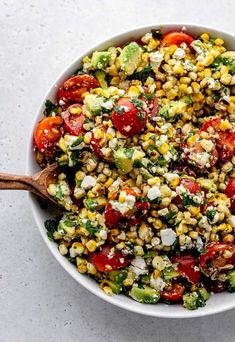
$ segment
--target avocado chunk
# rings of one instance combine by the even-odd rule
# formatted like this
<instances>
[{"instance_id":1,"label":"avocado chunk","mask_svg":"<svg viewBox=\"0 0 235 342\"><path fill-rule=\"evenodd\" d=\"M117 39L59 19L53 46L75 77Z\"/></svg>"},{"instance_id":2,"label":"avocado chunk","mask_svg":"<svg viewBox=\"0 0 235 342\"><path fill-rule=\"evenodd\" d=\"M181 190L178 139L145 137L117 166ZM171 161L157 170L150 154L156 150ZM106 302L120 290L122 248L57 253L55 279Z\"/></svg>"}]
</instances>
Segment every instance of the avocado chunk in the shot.
<instances>
[{"instance_id":1,"label":"avocado chunk","mask_svg":"<svg viewBox=\"0 0 235 342\"><path fill-rule=\"evenodd\" d=\"M107 51L103 51L101 52L95 51L92 56L91 61L91 63L94 69L103 69L107 67L109 60L110 54L111 53Z\"/></svg>"},{"instance_id":2,"label":"avocado chunk","mask_svg":"<svg viewBox=\"0 0 235 342\"><path fill-rule=\"evenodd\" d=\"M131 297L138 302L143 303L151 304L155 304L160 298L160 292L144 284L142 288L140 288L136 285L133 285L129 293L130 297Z\"/></svg>"},{"instance_id":3,"label":"avocado chunk","mask_svg":"<svg viewBox=\"0 0 235 342\"><path fill-rule=\"evenodd\" d=\"M95 72L95 76L98 80L100 84L101 88L107 88L108 86L108 85L105 79L107 74L102 70L98 70Z\"/></svg>"},{"instance_id":4,"label":"avocado chunk","mask_svg":"<svg viewBox=\"0 0 235 342\"><path fill-rule=\"evenodd\" d=\"M135 42L131 42L123 48L119 57L119 61L121 69L128 75L132 75L137 68L141 60L141 59L143 52L140 46Z\"/></svg>"},{"instance_id":5,"label":"avocado chunk","mask_svg":"<svg viewBox=\"0 0 235 342\"><path fill-rule=\"evenodd\" d=\"M124 148L119 148L116 152L115 150L114 157L115 163L118 169L120 169L124 174L128 173L133 169L133 165L136 160L139 160L143 158L145 154L141 151L139 151L133 148L126 149Z\"/></svg>"},{"instance_id":6,"label":"avocado chunk","mask_svg":"<svg viewBox=\"0 0 235 342\"><path fill-rule=\"evenodd\" d=\"M179 277L181 275L179 271L175 270L168 271L168 272L165 270L163 272L165 281L166 280L170 280L174 278Z\"/></svg>"},{"instance_id":7,"label":"avocado chunk","mask_svg":"<svg viewBox=\"0 0 235 342\"><path fill-rule=\"evenodd\" d=\"M206 305L206 301L209 297L209 295L205 288L200 288L199 290L191 292L192 293L187 293L183 295L183 305L186 309L190 310L194 310L200 307L204 307Z\"/></svg>"},{"instance_id":8,"label":"avocado chunk","mask_svg":"<svg viewBox=\"0 0 235 342\"><path fill-rule=\"evenodd\" d=\"M207 190L211 192L216 192L217 188L213 180L211 179L199 178L198 181L200 185L203 190Z\"/></svg>"},{"instance_id":9,"label":"avocado chunk","mask_svg":"<svg viewBox=\"0 0 235 342\"><path fill-rule=\"evenodd\" d=\"M92 198L85 198L83 202L86 208L91 211L98 210L105 206L107 201L105 197L103 196L98 196L100 197Z\"/></svg>"},{"instance_id":10,"label":"avocado chunk","mask_svg":"<svg viewBox=\"0 0 235 342\"><path fill-rule=\"evenodd\" d=\"M231 270L233 271L230 271L228 275L229 289L230 292L235 292L235 270Z\"/></svg>"},{"instance_id":11,"label":"avocado chunk","mask_svg":"<svg viewBox=\"0 0 235 342\"><path fill-rule=\"evenodd\" d=\"M102 108L103 98L99 96L93 94L89 94L85 96L84 103L89 112L93 115L99 114L102 110Z\"/></svg>"}]
</instances>

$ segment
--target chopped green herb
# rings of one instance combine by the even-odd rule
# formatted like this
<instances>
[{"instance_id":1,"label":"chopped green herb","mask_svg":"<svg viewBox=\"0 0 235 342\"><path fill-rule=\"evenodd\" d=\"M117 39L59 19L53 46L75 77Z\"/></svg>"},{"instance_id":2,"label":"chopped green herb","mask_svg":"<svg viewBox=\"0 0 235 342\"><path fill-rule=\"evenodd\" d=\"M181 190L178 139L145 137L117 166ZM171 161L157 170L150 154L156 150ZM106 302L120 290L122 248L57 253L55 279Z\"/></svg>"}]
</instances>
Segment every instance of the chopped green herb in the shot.
<instances>
[{"instance_id":1,"label":"chopped green herb","mask_svg":"<svg viewBox=\"0 0 235 342\"><path fill-rule=\"evenodd\" d=\"M88 198L84 199L84 204L85 206L88 210L93 211L96 209L97 205L97 201L91 198Z\"/></svg>"},{"instance_id":2,"label":"chopped green herb","mask_svg":"<svg viewBox=\"0 0 235 342\"><path fill-rule=\"evenodd\" d=\"M57 228L58 224L56 220L50 219L49 219L44 222L44 225L47 231L47 235L49 239L49 240L54 241L53 233L57 230Z\"/></svg>"},{"instance_id":3,"label":"chopped green herb","mask_svg":"<svg viewBox=\"0 0 235 342\"><path fill-rule=\"evenodd\" d=\"M57 105L55 105L48 99L47 101L46 99L45 106L44 115L47 116L52 116L54 113L54 115L58 114L59 111L61 111L61 107Z\"/></svg>"},{"instance_id":4,"label":"chopped green herb","mask_svg":"<svg viewBox=\"0 0 235 342\"><path fill-rule=\"evenodd\" d=\"M83 142L84 138L82 135L81 135L79 135L76 140L72 143L70 147L72 147L72 148L77 146L82 143L80 142Z\"/></svg>"},{"instance_id":5,"label":"chopped green herb","mask_svg":"<svg viewBox=\"0 0 235 342\"><path fill-rule=\"evenodd\" d=\"M151 74L152 70L152 66L150 65L148 65L148 66L144 68L140 71L134 73L131 77L131 79L139 80L144 83Z\"/></svg>"}]
</instances>

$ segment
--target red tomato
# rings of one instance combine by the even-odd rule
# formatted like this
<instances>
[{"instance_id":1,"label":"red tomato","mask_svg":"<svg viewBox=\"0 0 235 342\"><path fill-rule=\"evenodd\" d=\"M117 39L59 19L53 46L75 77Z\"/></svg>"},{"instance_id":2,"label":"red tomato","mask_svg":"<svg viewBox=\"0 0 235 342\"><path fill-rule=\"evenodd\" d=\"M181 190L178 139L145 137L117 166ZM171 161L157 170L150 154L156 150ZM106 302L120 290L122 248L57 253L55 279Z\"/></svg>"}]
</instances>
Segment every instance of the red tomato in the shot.
<instances>
[{"instance_id":1,"label":"red tomato","mask_svg":"<svg viewBox=\"0 0 235 342\"><path fill-rule=\"evenodd\" d=\"M219 156L219 160L223 161L227 161L231 159L235 154L235 132L230 132L232 131L228 130L224 132L219 131L218 134L219 134L219 138L217 141L217 148Z\"/></svg>"},{"instance_id":2,"label":"red tomato","mask_svg":"<svg viewBox=\"0 0 235 342\"><path fill-rule=\"evenodd\" d=\"M61 137L61 133L60 128L63 122L63 121L62 117L58 116L54 116L56 117L49 117L45 118L38 123L34 132L34 136L35 142L39 151L49 157L50 157L54 154L54 150L56 143L60 138Z\"/></svg>"},{"instance_id":3,"label":"red tomato","mask_svg":"<svg viewBox=\"0 0 235 342\"><path fill-rule=\"evenodd\" d=\"M209 128L212 127L216 133L219 129L219 127L221 123L221 119L219 118L215 118L210 120L209 120L202 125L201 130L201 131L205 131L209 133L210 129L209 131Z\"/></svg>"},{"instance_id":4,"label":"red tomato","mask_svg":"<svg viewBox=\"0 0 235 342\"><path fill-rule=\"evenodd\" d=\"M231 198L230 202L231 202L230 206L230 210L232 214L235 214L235 197L234 197L232 198Z\"/></svg>"},{"instance_id":5,"label":"red tomato","mask_svg":"<svg viewBox=\"0 0 235 342\"><path fill-rule=\"evenodd\" d=\"M194 39L193 37L183 32L171 32L167 34L163 37L163 38L161 42L162 45L166 46L175 45L180 46L183 42L187 44L188 45L190 45Z\"/></svg>"},{"instance_id":6,"label":"red tomato","mask_svg":"<svg viewBox=\"0 0 235 342\"><path fill-rule=\"evenodd\" d=\"M200 272L196 262L196 259L190 254L185 254L181 256L175 256L171 259L172 263L178 263L177 269L178 269L182 276L187 278L189 282L193 283L194 284L198 283L200 279Z\"/></svg>"},{"instance_id":7,"label":"red tomato","mask_svg":"<svg viewBox=\"0 0 235 342\"><path fill-rule=\"evenodd\" d=\"M201 145L200 138L199 134L196 134L196 138L197 137L195 142L192 146L188 146L188 145L184 143L180 146L183 150L185 160L190 163L196 165L194 164L198 164L196 166L202 170L207 169L207 166L203 165L201 165L197 160L197 163L194 159L194 154L199 154L205 152L205 151ZM208 161L209 167L211 167L215 165L218 160L218 153L215 147L214 147L210 153L210 160Z\"/></svg>"},{"instance_id":8,"label":"red tomato","mask_svg":"<svg viewBox=\"0 0 235 342\"><path fill-rule=\"evenodd\" d=\"M73 108L77 108L81 109L81 104L73 104L75 105L71 105L66 111L64 117L64 127L65 131L72 135L78 136L79 135L84 132L83 126L85 118L85 117L83 114L79 113L80 114L75 114L71 113L71 109Z\"/></svg>"},{"instance_id":9,"label":"red tomato","mask_svg":"<svg viewBox=\"0 0 235 342\"><path fill-rule=\"evenodd\" d=\"M188 178L183 178L181 182L182 185L192 194L196 195L197 193L201 193L202 191L200 186L198 182L195 180Z\"/></svg>"},{"instance_id":10,"label":"red tomato","mask_svg":"<svg viewBox=\"0 0 235 342\"><path fill-rule=\"evenodd\" d=\"M77 75L70 78L64 82L62 86L59 90L57 94L58 101L62 100L65 104L70 103L74 103L78 102L82 103L82 94L89 90L90 89L95 88L100 86L99 82L98 81L95 77L85 74L80 74L82 75Z\"/></svg>"},{"instance_id":11,"label":"red tomato","mask_svg":"<svg viewBox=\"0 0 235 342\"><path fill-rule=\"evenodd\" d=\"M190 194L195 195L198 193L202 193L201 187L197 181L190 178L183 178L180 183L181 184L188 190ZM177 205L181 205L182 203L182 199L180 195L178 195L173 199L173 203Z\"/></svg>"},{"instance_id":12,"label":"red tomato","mask_svg":"<svg viewBox=\"0 0 235 342\"><path fill-rule=\"evenodd\" d=\"M92 137L90 143L91 146L93 150L100 159L104 159L104 156L101 150L101 146L99 145L99 141L102 139L97 139L94 137L94 133L92 131Z\"/></svg>"},{"instance_id":13,"label":"red tomato","mask_svg":"<svg viewBox=\"0 0 235 342\"><path fill-rule=\"evenodd\" d=\"M141 100L132 98L125 97L118 100L115 107L111 114L112 121L116 129L120 131L123 135L127 136L131 136L140 132L146 125L147 120L148 116L146 111L143 108L145 102Z\"/></svg>"},{"instance_id":14,"label":"red tomato","mask_svg":"<svg viewBox=\"0 0 235 342\"><path fill-rule=\"evenodd\" d=\"M185 291L185 287L181 284L177 283L173 283L172 285L172 289L170 290L165 290L161 291L161 298L162 298L169 301L180 301L178 300L182 299L184 291Z\"/></svg>"},{"instance_id":15,"label":"red tomato","mask_svg":"<svg viewBox=\"0 0 235 342\"><path fill-rule=\"evenodd\" d=\"M113 209L113 208L110 202L112 200L116 200L118 195L118 191L111 196L110 200L106 205L104 214L105 218L105 221L108 226L113 226L118 225L123 222L124 223L130 225L134 225L140 223L145 215L146 215L150 207L150 206L149 202L142 202L136 201L133 209L124 214L123 215L120 211ZM121 190L125 191L127 195L131 195L135 197L137 197L137 193L133 190L128 188Z\"/></svg>"},{"instance_id":16,"label":"red tomato","mask_svg":"<svg viewBox=\"0 0 235 342\"><path fill-rule=\"evenodd\" d=\"M235 177L233 178L231 178L228 183L225 190L225 195L226 193L227 197L231 198L232 197L235 195Z\"/></svg>"},{"instance_id":17,"label":"red tomato","mask_svg":"<svg viewBox=\"0 0 235 342\"><path fill-rule=\"evenodd\" d=\"M206 246L206 252L200 255L199 262L201 269L206 276L211 276L214 272L222 270L225 265L230 264L234 265L235 263L235 245L231 244L222 243L218 242L213 242L215 243L211 243ZM224 253L228 253L229 252L231 253L231 257L227 258L225 258Z\"/></svg>"},{"instance_id":18,"label":"red tomato","mask_svg":"<svg viewBox=\"0 0 235 342\"><path fill-rule=\"evenodd\" d=\"M225 190L225 195L226 193L227 197L231 198L231 200L230 209L232 214L235 214L235 177L230 179Z\"/></svg>"},{"instance_id":19,"label":"red tomato","mask_svg":"<svg viewBox=\"0 0 235 342\"><path fill-rule=\"evenodd\" d=\"M219 136L219 137L216 142L216 146L218 153L219 160L223 161L227 161L231 159L235 154L235 132L234 132L229 129L225 131L220 131L219 127L221 123L221 119L219 118L215 118L205 122L202 126L201 131L205 131L209 133L210 133L209 127L210 128L211 126L214 130Z\"/></svg>"},{"instance_id":20,"label":"red tomato","mask_svg":"<svg viewBox=\"0 0 235 342\"><path fill-rule=\"evenodd\" d=\"M89 260L96 268L99 272L108 272L122 268L126 267L130 264L130 260L129 256L124 255L120 250L116 249L111 244L110 245L106 245L102 246L100 251L95 253L89 253ZM114 250L115 251L111 250L114 248Z\"/></svg>"}]
</instances>

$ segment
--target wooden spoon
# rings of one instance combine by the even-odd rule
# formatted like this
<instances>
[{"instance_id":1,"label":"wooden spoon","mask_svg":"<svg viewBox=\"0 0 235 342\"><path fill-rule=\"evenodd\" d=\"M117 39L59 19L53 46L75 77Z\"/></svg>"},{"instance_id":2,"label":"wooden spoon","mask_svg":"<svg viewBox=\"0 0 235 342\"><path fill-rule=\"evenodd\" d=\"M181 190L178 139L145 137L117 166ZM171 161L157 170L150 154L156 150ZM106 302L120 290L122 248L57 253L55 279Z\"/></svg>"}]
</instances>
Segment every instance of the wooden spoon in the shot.
<instances>
[{"instance_id":1,"label":"wooden spoon","mask_svg":"<svg viewBox=\"0 0 235 342\"><path fill-rule=\"evenodd\" d=\"M50 183L54 183L59 171L57 162L40 171L33 176L22 176L11 174L4 173L0 173L0 190L26 190L31 192L38 196L39 196L52 204L56 205L58 207L62 207L53 197L48 194L47 189Z\"/></svg>"}]
</instances>

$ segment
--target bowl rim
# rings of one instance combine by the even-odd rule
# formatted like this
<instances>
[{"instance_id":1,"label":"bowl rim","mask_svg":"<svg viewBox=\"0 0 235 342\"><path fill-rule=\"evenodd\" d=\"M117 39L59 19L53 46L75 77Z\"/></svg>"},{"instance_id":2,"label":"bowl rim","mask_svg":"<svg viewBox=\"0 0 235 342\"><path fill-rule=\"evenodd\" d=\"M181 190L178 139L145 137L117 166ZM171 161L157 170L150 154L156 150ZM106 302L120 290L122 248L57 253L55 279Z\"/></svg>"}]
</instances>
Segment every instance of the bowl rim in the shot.
<instances>
[{"instance_id":1,"label":"bowl rim","mask_svg":"<svg viewBox=\"0 0 235 342\"><path fill-rule=\"evenodd\" d=\"M128 311L140 314L147 316L163 318L187 318L202 317L223 312L235 308L235 300L225 304L222 303L218 306L209 308L205 307L194 311L190 311L185 309L177 313L172 310L168 312L161 312L158 310L149 312L144 308L142 303L138 308L134 308L128 303L124 303L116 299L120 296L108 296L102 291L98 291L99 287L92 288L87 283L86 278L83 274L79 280L68 264L68 260L60 255L59 251L53 248L54 242L51 242L48 238L44 227L41 223L39 217L40 215L37 211L38 203L33 195L29 194L28 196L33 217L44 241L50 251L58 262L71 277L90 292L101 299L105 301ZM75 66L80 64L84 56L89 55L97 49L113 40L115 41L119 39L123 36L135 34L138 31L143 30L147 32L155 28L166 28L169 32L173 29L180 29L187 32L187 31L192 29L201 30L204 32L208 32L212 31L230 37L235 40L235 35L225 30L209 26L197 24L174 22L167 23L162 23L137 26L131 29L127 29L117 34L108 36L109 37L101 41L77 56L59 75L48 89L40 104L32 121L27 148L26 165L26 174L31 174L31 168L30 164L35 162L32 152L32 148L33 132L36 124L39 118L42 114L45 102L54 88L57 89L58 83L67 78L63 77L72 70L77 68Z\"/></svg>"}]
</instances>

